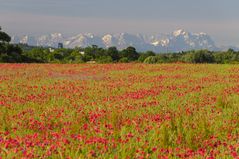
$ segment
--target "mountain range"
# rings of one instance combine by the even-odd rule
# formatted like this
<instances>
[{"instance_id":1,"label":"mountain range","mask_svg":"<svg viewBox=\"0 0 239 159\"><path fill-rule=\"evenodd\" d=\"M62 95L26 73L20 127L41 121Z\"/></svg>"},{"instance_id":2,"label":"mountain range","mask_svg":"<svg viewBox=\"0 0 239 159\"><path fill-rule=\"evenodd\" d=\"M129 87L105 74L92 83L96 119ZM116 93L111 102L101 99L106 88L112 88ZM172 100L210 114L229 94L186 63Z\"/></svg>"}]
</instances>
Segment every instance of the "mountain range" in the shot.
<instances>
[{"instance_id":1,"label":"mountain range","mask_svg":"<svg viewBox=\"0 0 239 159\"><path fill-rule=\"evenodd\" d=\"M61 33L55 33L47 35L44 35L36 37L27 35L23 36L12 36L12 43L21 43L30 45L34 46L38 46L57 47L59 43L63 43L64 47L68 48L81 47L85 47L93 45L96 45L100 47L107 48L112 46L116 46L120 50L131 46L135 47L139 51L145 51L149 50L160 53L161 52L177 52L191 50L206 49L215 51L216 50L225 50L230 47L219 47L215 45L215 43L209 35L205 33L194 33L188 32L182 29L180 29L168 34L145 35L139 34L135 34L123 33L115 34L95 35L91 33L79 34L78 35L69 37L65 36ZM233 49L237 49L235 46Z\"/></svg>"}]
</instances>

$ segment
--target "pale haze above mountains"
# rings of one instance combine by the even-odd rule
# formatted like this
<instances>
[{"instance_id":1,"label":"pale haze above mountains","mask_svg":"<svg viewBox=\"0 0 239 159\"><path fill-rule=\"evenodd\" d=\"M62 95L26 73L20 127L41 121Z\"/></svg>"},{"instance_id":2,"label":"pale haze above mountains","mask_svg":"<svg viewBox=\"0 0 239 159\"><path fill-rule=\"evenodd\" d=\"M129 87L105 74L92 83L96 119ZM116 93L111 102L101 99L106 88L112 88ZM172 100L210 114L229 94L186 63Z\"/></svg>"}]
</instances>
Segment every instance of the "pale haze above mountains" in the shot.
<instances>
[{"instance_id":1,"label":"pale haze above mountains","mask_svg":"<svg viewBox=\"0 0 239 159\"><path fill-rule=\"evenodd\" d=\"M192 50L206 49L214 51L219 50L226 50L230 48L235 49L233 50L238 50L238 48L230 46L217 46L210 36L207 34L202 32L200 33L192 33L187 31L180 29L168 34L145 35L141 34L135 34L123 33L115 34L95 35L91 33L79 34L74 36L68 37L60 33L55 33L47 35L44 35L36 37L27 35L25 36L12 36L12 43L21 43L36 46L53 47L57 47L59 43L63 43L64 47L68 48L83 47L83 48L88 46L95 45L105 48L109 47L114 46L121 50L130 46L134 47L139 51L146 51L150 50L158 53L165 52L176 52Z\"/></svg>"}]
</instances>

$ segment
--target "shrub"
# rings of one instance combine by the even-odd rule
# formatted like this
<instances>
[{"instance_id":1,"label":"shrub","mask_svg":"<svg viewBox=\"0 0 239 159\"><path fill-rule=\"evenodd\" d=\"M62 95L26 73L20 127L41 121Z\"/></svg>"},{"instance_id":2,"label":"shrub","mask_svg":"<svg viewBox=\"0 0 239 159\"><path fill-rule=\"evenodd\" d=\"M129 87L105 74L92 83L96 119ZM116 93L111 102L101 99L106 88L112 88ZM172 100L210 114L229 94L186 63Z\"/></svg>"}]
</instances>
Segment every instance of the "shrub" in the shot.
<instances>
[{"instance_id":1,"label":"shrub","mask_svg":"<svg viewBox=\"0 0 239 159\"><path fill-rule=\"evenodd\" d=\"M112 57L110 56L103 56L99 57L97 60L96 59L97 63L112 63L113 61Z\"/></svg>"},{"instance_id":2,"label":"shrub","mask_svg":"<svg viewBox=\"0 0 239 159\"><path fill-rule=\"evenodd\" d=\"M144 61L144 63L149 64L154 64L158 63L158 56L151 56L147 57Z\"/></svg>"},{"instance_id":3,"label":"shrub","mask_svg":"<svg viewBox=\"0 0 239 159\"><path fill-rule=\"evenodd\" d=\"M124 57L120 59L119 62L122 63L128 63L129 61L127 57Z\"/></svg>"}]
</instances>

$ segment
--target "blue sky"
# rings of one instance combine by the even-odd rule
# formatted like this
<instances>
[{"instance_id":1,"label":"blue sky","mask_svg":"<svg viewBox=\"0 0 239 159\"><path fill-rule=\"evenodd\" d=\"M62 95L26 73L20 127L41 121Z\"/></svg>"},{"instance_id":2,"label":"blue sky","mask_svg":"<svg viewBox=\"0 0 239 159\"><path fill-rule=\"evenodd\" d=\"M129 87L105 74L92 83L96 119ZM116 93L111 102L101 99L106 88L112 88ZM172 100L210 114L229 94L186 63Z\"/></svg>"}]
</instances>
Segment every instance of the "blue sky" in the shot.
<instances>
[{"instance_id":1,"label":"blue sky","mask_svg":"<svg viewBox=\"0 0 239 159\"><path fill-rule=\"evenodd\" d=\"M98 34L108 33L116 33L123 32L149 34L162 33L168 33L180 28L193 32L205 32L212 36L218 45L239 45L239 0L0 0L0 25L8 32L12 35L16 34L19 35L27 34L36 35L54 32L61 32L70 35L79 33L90 32Z\"/></svg>"}]
</instances>

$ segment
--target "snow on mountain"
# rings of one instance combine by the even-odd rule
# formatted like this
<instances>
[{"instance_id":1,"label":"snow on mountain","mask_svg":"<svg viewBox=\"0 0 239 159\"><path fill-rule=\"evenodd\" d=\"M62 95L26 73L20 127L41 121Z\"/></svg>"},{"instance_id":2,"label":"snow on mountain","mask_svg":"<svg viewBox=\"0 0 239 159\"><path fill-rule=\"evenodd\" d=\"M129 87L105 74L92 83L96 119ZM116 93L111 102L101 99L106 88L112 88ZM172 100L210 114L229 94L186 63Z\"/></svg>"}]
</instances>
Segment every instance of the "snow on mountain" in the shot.
<instances>
[{"instance_id":1,"label":"snow on mountain","mask_svg":"<svg viewBox=\"0 0 239 159\"><path fill-rule=\"evenodd\" d=\"M172 33L166 38L161 41L162 42L161 45L167 47L167 50L174 52L180 51L193 50L203 49L214 50L216 49L215 43L213 41L210 36L204 33L199 33L199 34L187 32L184 30L180 29L180 30L175 31Z\"/></svg>"},{"instance_id":2,"label":"snow on mountain","mask_svg":"<svg viewBox=\"0 0 239 159\"><path fill-rule=\"evenodd\" d=\"M45 35L41 36L37 38L36 37L37 45L38 46L46 46L57 47L58 45L58 43L63 43L65 40L64 36L60 33L52 33L54 34Z\"/></svg>"},{"instance_id":3,"label":"snow on mountain","mask_svg":"<svg viewBox=\"0 0 239 159\"><path fill-rule=\"evenodd\" d=\"M18 36L12 36L11 38L11 42L14 43L19 43L21 40L22 39Z\"/></svg>"},{"instance_id":4,"label":"snow on mountain","mask_svg":"<svg viewBox=\"0 0 239 159\"><path fill-rule=\"evenodd\" d=\"M22 43L32 45L36 45L37 41L36 38L31 36L26 35L22 37L14 37L14 40L19 40L18 44L19 43Z\"/></svg>"},{"instance_id":5,"label":"snow on mountain","mask_svg":"<svg viewBox=\"0 0 239 159\"><path fill-rule=\"evenodd\" d=\"M102 39L102 40L104 44L107 48L111 46L116 46L117 44L117 39L110 34L107 34L103 36Z\"/></svg>"},{"instance_id":6,"label":"snow on mountain","mask_svg":"<svg viewBox=\"0 0 239 159\"><path fill-rule=\"evenodd\" d=\"M72 48L77 47L85 47L93 45L96 45L100 47L105 47L105 45L104 45L102 40L100 36L95 36L95 35L91 33L88 33L84 34L80 34L69 38L64 41L65 48L66 47Z\"/></svg>"},{"instance_id":7,"label":"snow on mountain","mask_svg":"<svg viewBox=\"0 0 239 159\"><path fill-rule=\"evenodd\" d=\"M151 50L152 45L146 42L144 38L145 37L140 34L136 34L120 33L122 34L117 34L113 36L117 39L117 41L116 39L117 43L116 47L119 49L123 49L129 47L127 46L132 46L136 48L137 50L142 51Z\"/></svg>"},{"instance_id":8,"label":"snow on mountain","mask_svg":"<svg viewBox=\"0 0 239 159\"><path fill-rule=\"evenodd\" d=\"M129 46L133 46L139 51L144 51L151 50L157 52L167 52L165 51L176 52L197 49L203 49L216 50L217 48L214 43L210 36L205 33L191 33L186 31L182 29L180 29L168 34L147 35L123 33L117 34L108 34L101 36L95 35L91 33L81 34L75 35L77 36L67 37L64 36L60 33L55 33L47 35L43 35L39 37L33 37L27 36L19 37L15 36L11 39L13 43L26 43L30 45L43 46L57 47L58 43L63 43L65 47L69 48L80 47L85 47L93 45L97 45L97 46L106 48L108 47L115 46L119 49L123 49Z\"/></svg>"},{"instance_id":9,"label":"snow on mountain","mask_svg":"<svg viewBox=\"0 0 239 159\"><path fill-rule=\"evenodd\" d=\"M189 34L182 29L180 29L175 31L174 30L173 34L175 37L183 35L185 35Z\"/></svg>"}]
</instances>

